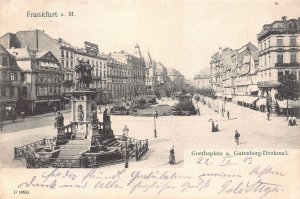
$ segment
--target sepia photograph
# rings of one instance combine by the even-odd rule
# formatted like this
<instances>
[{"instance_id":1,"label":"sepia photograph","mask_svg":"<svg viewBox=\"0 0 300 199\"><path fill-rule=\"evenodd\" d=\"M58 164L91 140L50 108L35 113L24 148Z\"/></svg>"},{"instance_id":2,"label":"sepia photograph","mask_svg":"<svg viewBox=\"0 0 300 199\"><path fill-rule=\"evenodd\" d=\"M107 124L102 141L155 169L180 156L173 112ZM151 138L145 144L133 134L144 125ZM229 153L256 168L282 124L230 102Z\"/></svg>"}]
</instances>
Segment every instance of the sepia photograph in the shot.
<instances>
[{"instance_id":1,"label":"sepia photograph","mask_svg":"<svg viewBox=\"0 0 300 199\"><path fill-rule=\"evenodd\" d=\"M22 0L0 0L0 151L0 198L100 198L158 198L300 198L300 127L300 2L295 0L232 0L228 1L222 0L135 0L71 0L67 1L47 0L38 1Z\"/></svg>"}]
</instances>

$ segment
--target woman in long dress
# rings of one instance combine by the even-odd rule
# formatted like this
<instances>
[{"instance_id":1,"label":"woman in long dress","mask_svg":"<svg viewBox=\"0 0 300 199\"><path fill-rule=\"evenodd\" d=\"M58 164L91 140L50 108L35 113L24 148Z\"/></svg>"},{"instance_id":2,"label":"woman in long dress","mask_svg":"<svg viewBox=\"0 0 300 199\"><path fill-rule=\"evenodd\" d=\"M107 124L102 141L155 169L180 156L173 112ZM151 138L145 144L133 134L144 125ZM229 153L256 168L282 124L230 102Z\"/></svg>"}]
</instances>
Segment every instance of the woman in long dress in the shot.
<instances>
[{"instance_id":1,"label":"woman in long dress","mask_svg":"<svg viewBox=\"0 0 300 199\"><path fill-rule=\"evenodd\" d=\"M170 151L169 162L169 164L175 164L175 156L174 145Z\"/></svg>"}]
</instances>

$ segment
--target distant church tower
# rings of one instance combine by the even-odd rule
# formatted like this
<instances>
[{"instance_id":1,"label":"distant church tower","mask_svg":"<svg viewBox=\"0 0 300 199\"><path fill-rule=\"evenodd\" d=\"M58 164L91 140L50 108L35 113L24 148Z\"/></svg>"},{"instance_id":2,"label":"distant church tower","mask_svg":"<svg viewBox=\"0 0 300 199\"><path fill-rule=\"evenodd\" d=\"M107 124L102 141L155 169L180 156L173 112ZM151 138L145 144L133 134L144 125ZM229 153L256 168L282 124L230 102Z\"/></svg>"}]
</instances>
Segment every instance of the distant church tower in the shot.
<instances>
[{"instance_id":1,"label":"distant church tower","mask_svg":"<svg viewBox=\"0 0 300 199\"><path fill-rule=\"evenodd\" d=\"M143 58L142 57L139 44L137 43L134 49L134 55L139 58Z\"/></svg>"}]
</instances>

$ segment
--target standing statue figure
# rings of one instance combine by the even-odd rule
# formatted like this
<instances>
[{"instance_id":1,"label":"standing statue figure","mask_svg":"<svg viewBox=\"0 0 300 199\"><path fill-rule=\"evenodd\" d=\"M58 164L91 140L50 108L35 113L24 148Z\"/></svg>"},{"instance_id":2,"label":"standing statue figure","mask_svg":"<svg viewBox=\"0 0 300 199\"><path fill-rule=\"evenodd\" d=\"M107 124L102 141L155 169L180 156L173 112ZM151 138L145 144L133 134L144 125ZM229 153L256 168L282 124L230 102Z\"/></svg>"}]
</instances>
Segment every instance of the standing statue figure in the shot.
<instances>
[{"instance_id":1,"label":"standing statue figure","mask_svg":"<svg viewBox=\"0 0 300 199\"><path fill-rule=\"evenodd\" d=\"M84 113L83 110L82 105L79 105L77 109L77 115L78 121L83 121L84 117Z\"/></svg>"},{"instance_id":2,"label":"standing statue figure","mask_svg":"<svg viewBox=\"0 0 300 199\"><path fill-rule=\"evenodd\" d=\"M89 61L82 62L84 61L78 59L78 65L75 66L76 78L76 86L75 84L76 89L84 87L87 88L89 88L89 84L92 83L92 72L93 68L89 63Z\"/></svg>"},{"instance_id":3,"label":"standing statue figure","mask_svg":"<svg viewBox=\"0 0 300 199\"><path fill-rule=\"evenodd\" d=\"M93 68L89 63L89 61L86 61L85 64L85 72L86 70L85 76L85 80L84 82L87 88L88 88L90 83L92 83L92 72Z\"/></svg>"},{"instance_id":4,"label":"standing statue figure","mask_svg":"<svg viewBox=\"0 0 300 199\"><path fill-rule=\"evenodd\" d=\"M98 120L96 111L93 111L91 114L90 118L92 119L90 120L92 125L92 127L96 128L98 126L99 120Z\"/></svg>"},{"instance_id":5,"label":"standing statue figure","mask_svg":"<svg viewBox=\"0 0 300 199\"><path fill-rule=\"evenodd\" d=\"M109 110L106 108L103 113L103 123L111 122L110 121L110 117L107 112Z\"/></svg>"},{"instance_id":6,"label":"standing statue figure","mask_svg":"<svg viewBox=\"0 0 300 199\"><path fill-rule=\"evenodd\" d=\"M59 111L57 111L57 116L55 118L55 127L57 128L65 126L64 125L64 119L63 114Z\"/></svg>"}]
</instances>

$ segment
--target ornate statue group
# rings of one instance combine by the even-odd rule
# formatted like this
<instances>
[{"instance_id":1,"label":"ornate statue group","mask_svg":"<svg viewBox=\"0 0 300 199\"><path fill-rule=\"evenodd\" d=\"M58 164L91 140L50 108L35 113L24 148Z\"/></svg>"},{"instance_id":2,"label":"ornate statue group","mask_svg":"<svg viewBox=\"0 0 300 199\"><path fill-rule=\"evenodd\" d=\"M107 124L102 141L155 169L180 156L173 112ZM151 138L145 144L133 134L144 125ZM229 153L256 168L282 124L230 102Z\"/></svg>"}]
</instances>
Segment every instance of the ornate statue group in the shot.
<instances>
[{"instance_id":1,"label":"ornate statue group","mask_svg":"<svg viewBox=\"0 0 300 199\"><path fill-rule=\"evenodd\" d=\"M92 83L92 72L93 68L89 63L89 61L85 61L77 59L79 64L75 66L76 78L76 89L83 88L89 88L89 84Z\"/></svg>"}]
</instances>

